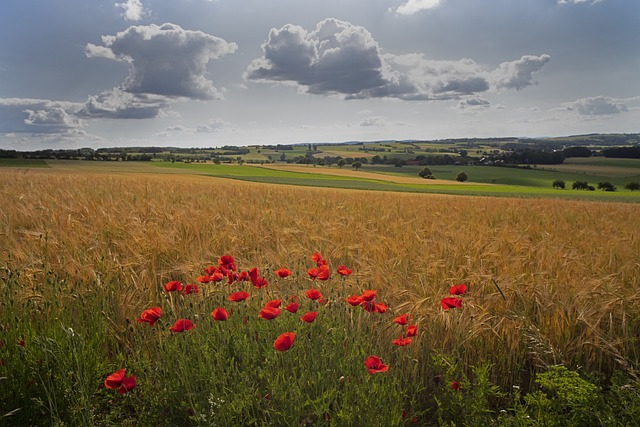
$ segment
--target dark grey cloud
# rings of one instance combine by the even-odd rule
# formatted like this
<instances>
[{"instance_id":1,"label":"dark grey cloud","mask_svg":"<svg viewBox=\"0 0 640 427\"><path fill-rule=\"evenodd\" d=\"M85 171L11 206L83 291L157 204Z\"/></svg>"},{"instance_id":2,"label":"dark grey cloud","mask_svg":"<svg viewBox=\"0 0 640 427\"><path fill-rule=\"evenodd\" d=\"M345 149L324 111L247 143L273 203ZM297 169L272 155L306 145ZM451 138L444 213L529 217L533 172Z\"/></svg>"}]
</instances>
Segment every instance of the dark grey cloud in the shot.
<instances>
[{"instance_id":1,"label":"dark grey cloud","mask_svg":"<svg viewBox=\"0 0 640 427\"><path fill-rule=\"evenodd\" d=\"M121 87L123 91L134 94L149 94L170 97L181 97L195 99L209 99L222 98L222 94L206 76L207 72L206 66L209 61L234 52L237 48L237 44L227 42L223 39L198 31L186 30L175 24L167 23L162 25L132 26L114 36L102 36L102 45L86 44L85 53L90 57L100 57L127 62L130 66L129 76Z\"/></svg>"},{"instance_id":2,"label":"dark grey cloud","mask_svg":"<svg viewBox=\"0 0 640 427\"><path fill-rule=\"evenodd\" d=\"M453 79L446 82L440 87L435 89L436 93L452 92L460 94L470 94L487 91L489 88L489 82L483 77L467 77L469 78Z\"/></svg>"},{"instance_id":3,"label":"dark grey cloud","mask_svg":"<svg viewBox=\"0 0 640 427\"><path fill-rule=\"evenodd\" d=\"M550 55L524 56L517 60L500 64L496 70L490 72L472 60L466 58L456 61L429 60L421 54L395 55L383 52L371 34L365 28L331 18L320 22L313 31L309 32L302 27L290 24L270 31L267 42L262 45L263 56L252 61L245 74L245 80L272 81L294 84L307 93L330 95L340 95L347 99L381 98L386 97L407 100L440 100L459 99L491 90L520 89L533 84L532 75L543 67L550 59Z\"/></svg>"}]
</instances>

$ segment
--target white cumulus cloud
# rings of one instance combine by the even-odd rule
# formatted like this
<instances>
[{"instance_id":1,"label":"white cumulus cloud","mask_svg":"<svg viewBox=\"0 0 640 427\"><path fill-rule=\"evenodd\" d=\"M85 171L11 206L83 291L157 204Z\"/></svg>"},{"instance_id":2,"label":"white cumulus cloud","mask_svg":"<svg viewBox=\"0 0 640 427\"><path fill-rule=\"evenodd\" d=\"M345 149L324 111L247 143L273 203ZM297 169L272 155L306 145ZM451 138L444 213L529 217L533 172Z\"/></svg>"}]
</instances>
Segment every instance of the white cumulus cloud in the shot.
<instances>
[{"instance_id":1,"label":"white cumulus cloud","mask_svg":"<svg viewBox=\"0 0 640 427\"><path fill-rule=\"evenodd\" d=\"M87 101L82 108L78 111L78 115L83 117L92 118L131 119L143 119L157 117L160 113L162 108L168 107L168 103L165 98L157 95L135 94L128 93L118 88L115 88L97 95L89 96Z\"/></svg>"},{"instance_id":2,"label":"white cumulus cloud","mask_svg":"<svg viewBox=\"0 0 640 427\"><path fill-rule=\"evenodd\" d=\"M122 15L126 21L138 21L142 19L142 17L148 13L145 9L140 0L127 0L126 2L120 3L116 3L115 6L119 8L124 9Z\"/></svg>"},{"instance_id":3,"label":"white cumulus cloud","mask_svg":"<svg viewBox=\"0 0 640 427\"><path fill-rule=\"evenodd\" d=\"M209 99L222 98L222 94L206 76L206 66L209 61L235 52L237 45L200 31L186 30L175 24L166 23L160 26L153 24L146 26L132 26L114 36L102 36L102 45L86 44L85 53L90 57L102 57L126 62L130 64L129 76L122 85L122 90L129 93L159 95L169 97L182 97L194 99Z\"/></svg>"},{"instance_id":4,"label":"white cumulus cloud","mask_svg":"<svg viewBox=\"0 0 640 427\"><path fill-rule=\"evenodd\" d=\"M71 133L79 131L83 126L82 121L74 114L83 104L70 102L63 102L39 99L13 98L0 98L0 133L29 133L38 134Z\"/></svg>"},{"instance_id":5,"label":"white cumulus cloud","mask_svg":"<svg viewBox=\"0 0 640 427\"><path fill-rule=\"evenodd\" d=\"M518 90L534 84L532 77L533 73L540 71L546 63L550 62L550 55L544 54L539 56L529 55L522 56L519 60L501 63L497 69L493 71L492 76L496 88L516 89Z\"/></svg>"},{"instance_id":6,"label":"white cumulus cloud","mask_svg":"<svg viewBox=\"0 0 640 427\"><path fill-rule=\"evenodd\" d=\"M571 103L564 104L565 109L577 111L581 115L591 116L604 115L609 115L618 114L627 110L627 106L621 101L613 98L600 96L596 97L586 98L579 99Z\"/></svg>"},{"instance_id":7,"label":"white cumulus cloud","mask_svg":"<svg viewBox=\"0 0 640 427\"><path fill-rule=\"evenodd\" d=\"M348 99L379 98L396 98L404 100L446 100L473 97L479 93L495 90L521 89L534 83L531 76L541 69L550 59L549 55L534 56L526 55L517 60L500 64L494 71L467 58L454 61L431 60L420 54L409 54L397 55L383 52L369 31L362 27L331 18L322 21L310 32L299 26L289 24L270 31L267 42L262 45L263 55L252 62L245 73L245 80L270 81L297 85L302 92L327 95L338 95Z\"/></svg>"},{"instance_id":8,"label":"white cumulus cloud","mask_svg":"<svg viewBox=\"0 0 640 427\"><path fill-rule=\"evenodd\" d=\"M435 8L440 4L440 0L409 0L405 3L404 3L396 9L396 13L403 15L411 15L420 11Z\"/></svg>"}]
</instances>

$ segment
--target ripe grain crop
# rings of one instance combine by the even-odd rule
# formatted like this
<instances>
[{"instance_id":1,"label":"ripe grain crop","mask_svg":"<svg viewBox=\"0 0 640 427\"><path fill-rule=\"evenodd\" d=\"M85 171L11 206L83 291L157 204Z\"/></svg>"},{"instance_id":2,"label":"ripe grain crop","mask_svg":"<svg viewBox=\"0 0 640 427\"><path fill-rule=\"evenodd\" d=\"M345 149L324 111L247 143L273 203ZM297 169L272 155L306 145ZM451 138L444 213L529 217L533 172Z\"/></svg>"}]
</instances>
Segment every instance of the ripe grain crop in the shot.
<instances>
[{"instance_id":1,"label":"ripe grain crop","mask_svg":"<svg viewBox=\"0 0 640 427\"><path fill-rule=\"evenodd\" d=\"M636 205L561 200L492 198L374 192L252 184L198 176L123 173L116 175L50 170L0 171L0 261L6 271L19 272L23 300L38 304L51 296L47 274L65 279L58 286L70 288L63 304L70 305L84 294L110 293L114 306L109 321L126 346L125 324L158 299L162 284L170 280L194 281L194 274L226 252L233 255L240 265L260 265L265 272L305 261L314 250L353 269L358 289L381 289L394 314L410 312L433 351L452 354L467 366L492 363L495 382L504 385L524 382L532 370L561 363L607 374L619 368L633 376L640 356L637 339L640 334L640 246ZM450 286L466 282L470 288L462 310L441 311L438 304Z\"/></svg>"}]
</instances>

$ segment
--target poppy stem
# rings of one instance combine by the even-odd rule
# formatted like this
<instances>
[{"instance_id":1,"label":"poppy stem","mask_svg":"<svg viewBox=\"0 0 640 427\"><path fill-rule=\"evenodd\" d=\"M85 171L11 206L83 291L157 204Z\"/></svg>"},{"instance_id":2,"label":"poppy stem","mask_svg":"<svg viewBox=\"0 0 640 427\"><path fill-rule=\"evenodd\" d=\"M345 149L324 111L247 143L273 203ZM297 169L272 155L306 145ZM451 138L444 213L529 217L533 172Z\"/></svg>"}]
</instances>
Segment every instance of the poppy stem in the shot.
<instances>
[{"instance_id":1,"label":"poppy stem","mask_svg":"<svg viewBox=\"0 0 640 427\"><path fill-rule=\"evenodd\" d=\"M498 290L501 295L504 301L505 300L506 302L506 298L504 294L496 281L493 278L491 279L494 284Z\"/></svg>"}]
</instances>

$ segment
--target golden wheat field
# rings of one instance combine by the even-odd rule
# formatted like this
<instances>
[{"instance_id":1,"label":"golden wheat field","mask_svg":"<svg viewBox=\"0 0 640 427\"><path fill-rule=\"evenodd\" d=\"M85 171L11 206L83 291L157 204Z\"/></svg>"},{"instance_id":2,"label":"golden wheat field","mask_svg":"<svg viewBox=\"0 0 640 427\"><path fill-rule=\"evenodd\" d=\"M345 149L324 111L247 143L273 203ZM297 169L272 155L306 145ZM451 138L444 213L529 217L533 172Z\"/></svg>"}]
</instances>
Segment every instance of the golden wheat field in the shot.
<instances>
[{"instance_id":1,"label":"golden wheat field","mask_svg":"<svg viewBox=\"0 0 640 427\"><path fill-rule=\"evenodd\" d=\"M168 280L194 280L199 271L224 253L232 254L240 265L259 265L266 270L301 263L318 250L326 259L352 267L360 289L376 289L395 312L411 312L434 349L457 353L464 363L492 362L507 384L512 370L565 362L604 371L627 370L640 359L640 242L637 205L575 201L447 196L292 187L238 182L197 176L124 173L116 174L48 170L0 171L0 241L2 265L22 273L27 282L24 298L39 298L45 293L40 280L44 268L83 285L82 292L95 292L106 278L117 278L121 286L117 311L123 317L133 318L153 301L157 287ZM466 282L470 289L464 310L443 312L438 304L449 286Z\"/></svg>"}]
</instances>

